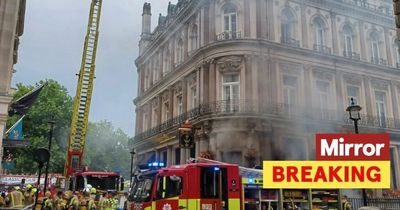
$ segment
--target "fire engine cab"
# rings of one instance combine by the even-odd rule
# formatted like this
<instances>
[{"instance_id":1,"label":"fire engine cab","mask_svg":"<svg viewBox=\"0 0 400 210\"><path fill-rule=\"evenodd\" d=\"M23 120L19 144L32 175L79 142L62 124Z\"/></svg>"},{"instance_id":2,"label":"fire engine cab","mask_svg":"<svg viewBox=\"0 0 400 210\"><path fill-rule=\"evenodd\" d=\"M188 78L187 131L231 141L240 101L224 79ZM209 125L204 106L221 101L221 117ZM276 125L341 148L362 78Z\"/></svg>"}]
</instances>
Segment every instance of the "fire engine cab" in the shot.
<instances>
[{"instance_id":1,"label":"fire engine cab","mask_svg":"<svg viewBox=\"0 0 400 210\"><path fill-rule=\"evenodd\" d=\"M242 198L243 190L241 189L242 183L238 165L224 163L213 161L197 160L193 160L192 163L161 168L163 164L155 163L148 164L152 167L156 165L156 170L150 170L144 171L134 176L133 185L128 199L130 210L175 210L179 209L196 210L239 210L243 209L243 203ZM249 169L248 171L255 178L262 176L261 170Z\"/></svg>"}]
</instances>

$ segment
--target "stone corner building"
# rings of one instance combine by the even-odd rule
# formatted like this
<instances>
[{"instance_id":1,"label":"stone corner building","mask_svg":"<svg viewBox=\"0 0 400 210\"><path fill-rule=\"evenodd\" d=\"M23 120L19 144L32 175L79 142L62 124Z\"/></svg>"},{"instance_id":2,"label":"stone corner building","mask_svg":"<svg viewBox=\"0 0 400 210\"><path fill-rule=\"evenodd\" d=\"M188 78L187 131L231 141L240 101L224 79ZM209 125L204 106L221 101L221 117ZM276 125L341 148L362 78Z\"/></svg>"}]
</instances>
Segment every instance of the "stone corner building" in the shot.
<instances>
[{"instance_id":1,"label":"stone corner building","mask_svg":"<svg viewBox=\"0 0 400 210\"><path fill-rule=\"evenodd\" d=\"M136 108L136 135L132 141L136 154L136 164L157 160L165 162L169 165L183 163L190 157L197 157L203 152L211 152L217 160L248 166L260 165L262 160L275 159L309 160L314 158L314 134L320 132L353 132L354 128L345 111L352 97L362 108L361 132L387 132L391 133L392 188L400 188L400 58L395 40L394 20L391 0L368 0L364 1L342 0L179 0L176 5L169 3L167 16L159 15L157 28L151 32L151 5L146 3L142 13L143 22L139 56L136 60L139 78L138 96L134 101ZM196 146L189 151L180 150L176 136L178 126L186 119L190 120L196 127Z\"/></svg>"},{"instance_id":2,"label":"stone corner building","mask_svg":"<svg viewBox=\"0 0 400 210\"><path fill-rule=\"evenodd\" d=\"M24 0L0 0L0 167L1 165L2 154L3 150L2 145L3 133L5 132L5 128L8 115L8 107L12 99L11 92L11 80L13 72L14 72L13 65L17 63L18 52L19 38L23 33L24 27L24 21L26 1ZM0 171L1 173L1 166Z\"/></svg>"}]
</instances>

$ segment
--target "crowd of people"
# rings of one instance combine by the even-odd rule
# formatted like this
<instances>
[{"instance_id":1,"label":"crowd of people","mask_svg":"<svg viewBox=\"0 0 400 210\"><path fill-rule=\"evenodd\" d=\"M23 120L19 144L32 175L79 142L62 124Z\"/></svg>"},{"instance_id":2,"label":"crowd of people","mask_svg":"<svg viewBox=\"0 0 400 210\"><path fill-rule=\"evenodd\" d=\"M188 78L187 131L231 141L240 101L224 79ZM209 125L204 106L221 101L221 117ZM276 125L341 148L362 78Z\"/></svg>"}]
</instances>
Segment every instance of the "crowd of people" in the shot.
<instances>
[{"instance_id":1,"label":"crowd of people","mask_svg":"<svg viewBox=\"0 0 400 210\"><path fill-rule=\"evenodd\" d=\"M30 184L28 184L21 188L20 186L10 187L7 192L2 192L0 198L0 208L24 208L30 206L37 210L115 210L119 209L121 210L126 209L126 195L120 195L115 192L100 192L90 185L79 193L78 191L74 192L69 190L63 191L59 190L54 192L48 191L44 193L41 191L38 192L36 187ZM123 203L123 206L119 205Z\"/></svg>"}]
</instances>

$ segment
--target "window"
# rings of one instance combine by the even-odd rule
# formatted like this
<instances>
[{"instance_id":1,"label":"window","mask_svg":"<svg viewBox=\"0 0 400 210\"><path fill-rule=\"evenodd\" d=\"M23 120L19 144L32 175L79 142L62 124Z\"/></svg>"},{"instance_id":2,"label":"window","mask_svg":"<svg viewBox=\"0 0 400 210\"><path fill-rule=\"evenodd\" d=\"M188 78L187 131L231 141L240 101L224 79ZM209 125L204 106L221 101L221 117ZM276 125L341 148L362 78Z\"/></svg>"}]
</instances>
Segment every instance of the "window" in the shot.
<instances>
[{"instance_id":1,"label":"window","mask_svg":"<svg viewBox=\"0 0 400 210\"><path fill-rule=\"evenodd\" d=\"M223 90L222 91L223 99L226 104L225 107L225 111L237 111L238 109L238 101L240 97L239 92L239 84L240 86L239 79L239 74L225 74L227 75L223 75L223 82L222 86Z\"/></svg>"},{"instance_id":2,"label":"window","mask_svg":"<svg viewBox=\"0 0 400 210\"><path fill-rule=\"evenodd\" d=\"M348 57L352 57L353 49L353 32L352 28L348 25L346 25L343 27L344 45L344 56Z\"/></svg>"},{"instance_id":3,"label":"window","mask_svg":"<svg viewBox=\"0 0 400 210\"><path fill-rule=\"evenodd\" d=\"M375 91L376 108L377 114L377 121L379 126L384 127L386 126L386 93L382 91Z\"/></svg>"},{"instance_id":4,"label":"window","mask_svg":"<svg viewBox=\"0 0 400 210\"><path fill-rule=\"evenodd\" d=\"M330 85L328 81L324 81L318 80L316 82L316 89L317 93L316 98L317 108L318 106L320 108L320 112L322 119L326 119L328 117L328 113L327 110L329 106L329 92Z\"/></svg>"},{"instance_id":5,"label":"window","mask_svg":"<svg viewBox=\"0 0 400 210\"><path fill-rule=\"evenodd\" d=\"M283 100L285 108L289 113L293 112L297 102L296 101L296 97L297 81L297 77L293 76L285 75L283 77Z\"/></svg>"},{"instance_id":6,"label":"window","mask_svg":"<svg viewBox=\"0 0 400 210\"><path fill-rule=\"evenodd\" d=\"M158 177L156 196L156 200L170 198L178 196L182 194L182 188L183 184L182 177L174 175L172 176L162 176Z\"/></svg>"},{"instance_id":7,"label":"window","mask_svg":"<svg viewBox=\"0 0 400 210\"><path fill-rule=\"evenodd\" d=\"M220 172L219 168L213 167L209 167L205 168L201 168L201 198L219 198L220 194L220 180L221 182L220 176Z\"/></svg>"},{"instance_id":8,"label":"window","mask_svg":"<svg viewBox=\"0 0 400 210\"><path fill-rule=\"evenodd\" d=\"M290 43L291 41L294 37L294 17L290 9L286 8L285 8L282 13L281 26L281 41L284 43Z\"/></svg>"},{"instance_id":9,"label":"window","mask_svg":"<svg viewBox=\"0 0 400 210\"><path fill-rule=\"evenodd\" d=\"M190 108L193 109L196 107L197 103L197 88L196 86L192 86L190 89Z\"/></svg>"},{"instance_id":10,"label":"window","mask_svg":"<svg viewBox=\"0 0 400 210\"><path fill-rule=\"evenodd\" d=\"M370 36L371 40L371 49L372 63L377 64L379 64L380 59L379 42L379 37L377 33L376 32L372 32Z\"/></svg>"},{"instance_id":11,"label":"window","mask_svg":"<svg viewBox=\"0 0 400 210\"><path fill-rule=\"evenodd\" d=\"M192 51L197 49L198 43L198 34L197 25L193 25L191 32L190 38L191 42L190 41L191 45L191 49Z\"/></svg>"},{"instance_id":12,"label":"window","mask_svg":"<svg viewBox=\"0 0 400 210\"><path fill-rule=\"evenodd\" d=\"M360 98L359 91L359 87L351 85L348 85L347 88L347 99L348 105L351 105L351 98L353 98L354 102L355 105L359 105L359 96Z\"/></svg>"},{"instance_id":13,"label":"window","mask_svg":"<svg viewBox=\"0 0 400 210\"><path fill-rule=\"evenodd\" d=\"M179 39L177 43L177 63L176 63L177 65L181 64L184 60L184 51L183 40L181 39Z\"/></svg>"},{"instance_id":14,"label":"window","mask_svg":"<svg viewBox=\"0 0 400 210\"><path fill-rule=\"evenodd\" d=\"M169 103L167 102L165 102L163 106L163 116L162 120L164 121L168 120L169 116Z\"/></svg>"},{"instance_id":15,"label":"window","mask_svg":"<svg viewBox=\"0 0 400 210\"><path fill-rule=\"evenodd\" d=\"M237 14L236 9L233 4L229 4L225 6L224 11L224 31L226 35L226 38L233 39L231 38L236 38L237 24Z\"/></svg>"},{"instance_id":16,"label":"window","mask_svg":"<svg viewBox=\"0 0 400 210\"><path fill-rule=\"evenodd\" d=\"M182 95L178 95L180 96L177 96L177 115L181 115L183 112L183 99Z\"/></svg>"},{"instance_id":17,"label":"window","mask_svg":"<svg viewBox=\"0 0 400 210\"><path fill-rule=\"evenodd\" d=\"M154 84L158 81L159 67L158 59L153 66L153 84Z\"/></svg>"},{"instance_id":18,"label":"window","mask_svg":"<svg viewBox=\"0 0 400 210\"><path fill-rule=\"evenodd\" d=\"M151 197L150 194L151 196L152 181L153 183L152 178L148 177L150 178L146 178L142 180L136 180L133 184L133 185L130 197L135 201L150 201Z\"/></svg>"},{"instance_id":19,"label":"window","mask_svg":"<svg viewBox=\"0 0 400 210\"><path fill-rule=\"evenodd\" d=\"M323 46L325 45L324 28L324 23L322 19L318 17L316 18L315 18L313 22L314 26L315 40L315 49L321 51L323 50Z\"/></svg>"}]
</instances>

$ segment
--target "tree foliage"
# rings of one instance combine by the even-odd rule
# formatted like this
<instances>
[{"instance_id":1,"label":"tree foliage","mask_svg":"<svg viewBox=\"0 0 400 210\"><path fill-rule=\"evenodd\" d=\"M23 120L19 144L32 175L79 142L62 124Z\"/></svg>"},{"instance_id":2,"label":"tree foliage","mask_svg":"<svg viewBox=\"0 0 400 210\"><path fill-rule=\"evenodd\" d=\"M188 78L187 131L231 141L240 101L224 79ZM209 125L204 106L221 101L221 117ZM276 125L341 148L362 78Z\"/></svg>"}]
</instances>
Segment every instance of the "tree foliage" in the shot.
<instances>
[{"instance_id":1,"label":"tree foliage","mask_svg":"<svg viewBox=\"0 0 400 210\"><path fill-rule=\"evenodd\" d=\"M96 123L90 123L88 132L86 142L84 157L84 163L88 166L90 170L99 171L116 171L122 173L126 177L128 176L130 168L130 156L128 144L129 136L120 129L115 129L111 123L107 121L101 121Z\"/></svg>"},{"instance_id":2,"label":"tree foliage","mask_svg":"<svg viewBox=\"0 0 400 210\"><path fill-rule=\"evenodd\" d=\"M37 166L32 157L32 153L34 149L42 147L47 148L48 146L49 131L48 122L52 120L56 122L54 130L51 153L51 159L49 171L62 173L63 170L66 152L67 138L70 124L72 109L72 99L68 94L67 89L54 80L47 80L45 81L41 81L34 86L31 85L17 84L17 90L14 95L14 100L19 98L31 90L36 86L47 82L46 86L44 87L36 101L30 109L23 120L24 134L24 139L31 141L31 147L24 149L19 149L11 151L14 157L15 167L12 173L35 173L37 170ZM21 116L14 116L8 119L7 126L11 127Z\"/></svg>"},{"instance_id":3,"label":"tree foliage","mask_svg":"<svg viewBox=\"0 0 400 210\"><path fill-rule=\"evenodd\" d=\"M30 140L31 146L25 149L16 149L4 152L6 153L10 152L14 155L15 168L10 172L19 174L24 173L32 174L37 172L37 165L32 158L32 153L34 149L42 147L47 149L48 145L49 130L48 121L55 121L51 152L51 157L49 173L63 173L67 149L69 130L71 120L73 101L72 97L68 95L67 89L54 80L39 81L35 86L29 85L17 84L17 90L14 95L14 100L19 98L31 90L36 86L47 82L36 101L30 109L23 120L24 134L24 139ZM84 164L88 165L90 170L95 171L118 171L128 176L130 167L130 156L128 144L129 137L120 129L115 129L111 123L106 121L101 121L96 123L89 123L84 155ZM21 116L15 116L8 119L7 126L11 127Z\"/></svg>"}]
</instances>

